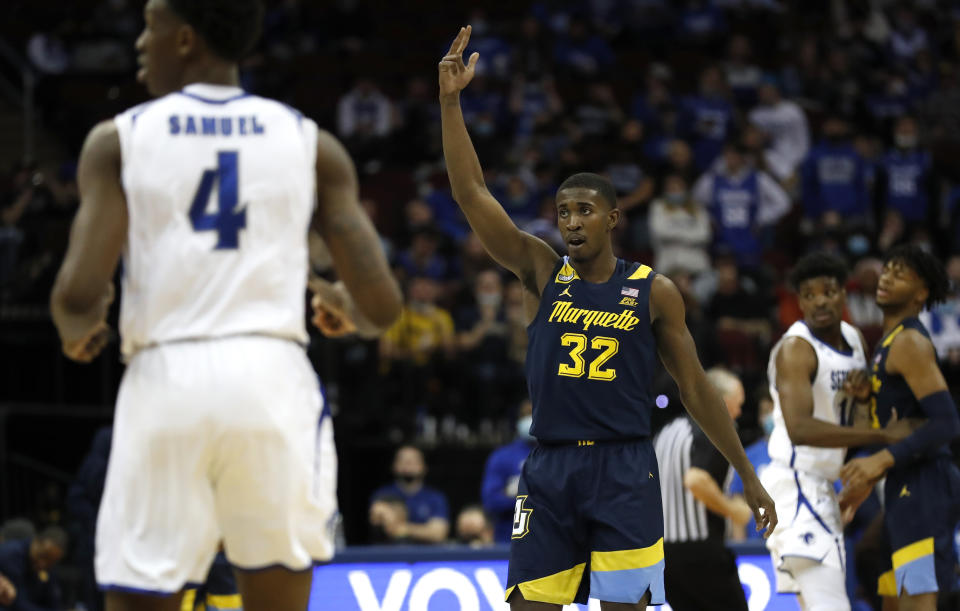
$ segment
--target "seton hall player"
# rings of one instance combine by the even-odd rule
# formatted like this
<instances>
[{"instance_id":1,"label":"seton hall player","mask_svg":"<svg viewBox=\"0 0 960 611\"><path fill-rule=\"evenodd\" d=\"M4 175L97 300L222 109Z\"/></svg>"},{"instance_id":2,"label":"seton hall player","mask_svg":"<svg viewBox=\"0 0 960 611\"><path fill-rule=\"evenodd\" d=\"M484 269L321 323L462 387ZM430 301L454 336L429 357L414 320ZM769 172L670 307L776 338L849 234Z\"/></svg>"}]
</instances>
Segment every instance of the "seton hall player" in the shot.
<instances>
[{"instance_id":1,"label":"seton hall player","mask_svg":"<svg viewBox=\"0 0 960 611\"><path fill-rule=\"evenodd\" d=\"M538 441L522 468L516 505L506 595L513 611L549 610L594 596L605 611L636 609L664 602L663 522L658 470L650 433L653 367L658 354L678 384L685 406L745 481L745 495L760 528L776 526L774 506L745 456L725 406L704 373L685 322L682 297L671 281L643 265L618 259L613 253L611 231L620 219L611 182L595 174L575 174L562 183L556 195L558 225L570 254L561 258L543 241L518 229L484 184L482 170L464 123L459 96L473 77L477 52L464 64L462 56L472 30L462 28L438 66L444 154L454 197L491 256L521 279L529 339L526 368L533 410L531 433Z\"/></svg>"},{"instance_id":2,"label":"seton hall player","mask_svg":"<svg viewBox=\"0 0 960 611\"><path fill-rule=\"evenodd\" d=\"M776 573L777 592L795 592L806 611L842 611L850 608L845 585L845 563L842 516L833 486L843 464L846 447L894 443L911 432L906 423L880 429L852 428L853 398L841 391L848 373L866 369L866 348L861 332L841 319L845 304L844 284L847 273L844 263L830 254L812 253L796 262L789 279L797 294L803 318L792 325L772 350L767 371L774 405L774 427L767 446L771 462L760 478L780 509L781 525L767 540Z\"/></svg>"},{"instance_id":3,"label":"seton hall player","mask_svg":"<svg viewBox=\"0 0 960 611\"><path fill-rule=\"evenodd\" d=\"M50 304L66 356L87 363L104 348L108 331L105 318L113 293L111 281L121 254L124 262L120 331L127 367L117 399L113 445L97 527L96 573L110 611L179 609L181 591L187 583L202 583L221 541L237 575L245 610L302 611L308 603L313 559L328 559L333 551L330 527L336 510L335 465L329 421L318 431L323 403L315 375L303 349L309 229L319 230L332 254L335 267L359 314L381 329L397 317L402 302L371 223L359 207L354 166L341 145L309 119L280 103L248 94L238 87L238 61L258 39L263 7L255 0L148 0L145 9L145 27L136 44L141 80L156 99L101 123L89 133L77 170L82 201L72 228L67 254L54 286Z\"/></svg>"}]
</instances>

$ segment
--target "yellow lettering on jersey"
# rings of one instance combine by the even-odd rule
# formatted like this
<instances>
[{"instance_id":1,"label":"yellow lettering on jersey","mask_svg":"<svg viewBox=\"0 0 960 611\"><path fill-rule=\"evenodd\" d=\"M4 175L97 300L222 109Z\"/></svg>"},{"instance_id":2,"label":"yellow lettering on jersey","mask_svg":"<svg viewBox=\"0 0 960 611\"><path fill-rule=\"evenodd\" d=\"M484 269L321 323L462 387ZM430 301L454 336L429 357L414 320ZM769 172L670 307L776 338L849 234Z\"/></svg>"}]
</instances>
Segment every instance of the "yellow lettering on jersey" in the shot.
<instances>
[{"instance_id":1,"label":"yellow lettering on jersey","mask_svg":"<svg viewBox=\"0 0 960 611\"><path fill-rule=\"evenodd\" d=\"M637 307L637 299L630 297L623 297L619 303L619 305L625 305L633 307Z\"/></svg>"},{"instance_id":2,"label":"yellow lettering on jersey","mask_svg":"<svg viewBox=\"0 0 960 611\"><path fill-rule=\"evenodd\" d=\"M572 302L556 300L553 304L553 308L547 322L582 324L584 331L588 330L591 326L602 327L611 327L631 332L641 320L631 310L625 309L619 313L573 307Z\"/></svg>"},{"instance_id":3,"label":"yellow lettering on jersey","mask_svg":"<svg viewBox=\"0 0 960 611\"><path fill-rule=\"evenodd\" d=\"M650 274L653 270L649 266L645 265L640 265L636 271L628 277L628 280L646 279Z\"/></svg>"}]
</instances>

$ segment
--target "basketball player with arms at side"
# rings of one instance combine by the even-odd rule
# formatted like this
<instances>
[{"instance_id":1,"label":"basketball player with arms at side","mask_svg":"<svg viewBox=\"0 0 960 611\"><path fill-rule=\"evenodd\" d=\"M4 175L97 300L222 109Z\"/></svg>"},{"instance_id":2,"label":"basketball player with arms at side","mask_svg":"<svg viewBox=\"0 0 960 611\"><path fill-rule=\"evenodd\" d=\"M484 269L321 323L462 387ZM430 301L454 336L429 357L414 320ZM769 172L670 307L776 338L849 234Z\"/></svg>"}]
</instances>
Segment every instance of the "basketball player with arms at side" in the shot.
<instances>
[{"instance_id":1,"label":"basketball player with arms at side","mask_svg":"<svg viewBox=\"0 0 960 611\"><path fill-rule=\"evenodd\" d=\"M774 405L774 427L767 446L772 461L760 478L779 508L793 508L781 513L781 525L767 541L776 573L778 593L795 592L805 611L842 611L850 609L845 583L844 523L833 487L843 464L846 447L895 443L911 432L906 421L881 429L853 426L854 400L842 390L849 372L866 369L866 347L861 332L844 321L846 267L842 261L826 253L811 253L798 261L791 272L790 281L796 292L803 318L792 325L771 352L767 373Z\"/></svg>"},{"instance_id":2,"label":"basketball player with arms at side","mask_svg":"<svg viewBox=\"0 0 960 611\"><path fill-rule=\"evenodd\" d=\"M949 278L937 257L912 244L894 247L886 255L875 298L883 313L883 334L869 368L870 379L853 391L869 400L873 427L885 426L896 414L903 418L926 418L926 422L906 438L867 457L852 460L840 470L845 486L842 496L860 501L884 475L884 531L890 555L885 558L890 568L878 580L878 594L884 597L884 611L935 611L939 593L956 590L954 533L960 512L960 471L953 462L949 443L960 435L960 418L939 366L929 334L918 317L921 311L946 299Z\"/></svg>"},{"instance_id":3,"label":"basketball player with arms at side","mask_svg":"<svg viewBox=\"0 0 960 611\"><path fill-rule=\"evenodd\" d=\"M322 419L323 399L304 349L308 235L312 226L326 241L342 284L343 309L381 329L398 316L401 300L373 227L359 206L354 167L341 144L296 110L240 90L237 61L256 43L264 10L256 0L148 0L145 9L145 27L136 44L140 67L138 78L156 99L95 126L84 145L77 174L82 200L71 231L69 247L51 296L51 308L66 355L87 363L103 349L108 330L105 321L118 259L124 257L120 333L127 366L118 396L112 450L97 527L95 572L110 611L178 610L184 585L203 581L220 542L236 572L245 610L304 611L309 600L312 560L332 557L336 464L329 419Z\"/></svg>"},{"instance_id":4,"label":"basketball player with arms at side","mask_svg":"<svg viewBox=\"0 0 960 611\"><path fill-rule=\"evenodd\" d=\"M685 323L682 297L672 282L643 265L616 258L610 235L620 216L611 182L594 174L575 174L562 183L556 195L558 226L568 246L568 256L560 258L545 242L519 230L488 191L460 109L459 94L471 81L479 54L474 53L465 65L462 56L472 30L463 27L439 66L443 146L454 197L491 256L522 280L529 338L526 376L534 408L531 432L538 442L523 467L516 504L506 595L513 611L549 610L594 596L605 611L641 609L664 602L663 522L658 470L650 434L650 412L654 404L651 385L657 353L679 386L684 405L745 480L745 497L762 529L772 530L776 523L774 506L747 460L724 404L705 376Z\"/></svg>"}]
</instances>

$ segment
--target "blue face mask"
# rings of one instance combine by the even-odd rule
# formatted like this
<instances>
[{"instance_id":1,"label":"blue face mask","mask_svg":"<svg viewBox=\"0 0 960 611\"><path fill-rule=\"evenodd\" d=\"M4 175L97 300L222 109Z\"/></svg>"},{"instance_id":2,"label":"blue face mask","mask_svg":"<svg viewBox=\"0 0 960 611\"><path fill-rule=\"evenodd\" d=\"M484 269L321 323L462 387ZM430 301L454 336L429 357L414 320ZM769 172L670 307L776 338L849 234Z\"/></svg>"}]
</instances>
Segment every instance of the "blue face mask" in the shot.
<instances>
[{"instance_id":1,"label":"blue face mask","mask_svg":"<svg viewBox=\"0 0 960 611\"><path fill-rule=\"evenodd\" d=\"M769 436L772 432L774 428L774 419L772 414L768 414L762 421L762 427L766 436Z\"/></svg>"},{"instance_id":2,"label":"blue face mask","mask_svg":"<svg viewBox=\"0 0 960 611\"><path fill-rule=\"evenodd\" d=\"M532 424L532 416L525 416L517 420L517 434L520 439L531 440L534 438L530 433L530 429Z\"/></svg>"}]
</instances>

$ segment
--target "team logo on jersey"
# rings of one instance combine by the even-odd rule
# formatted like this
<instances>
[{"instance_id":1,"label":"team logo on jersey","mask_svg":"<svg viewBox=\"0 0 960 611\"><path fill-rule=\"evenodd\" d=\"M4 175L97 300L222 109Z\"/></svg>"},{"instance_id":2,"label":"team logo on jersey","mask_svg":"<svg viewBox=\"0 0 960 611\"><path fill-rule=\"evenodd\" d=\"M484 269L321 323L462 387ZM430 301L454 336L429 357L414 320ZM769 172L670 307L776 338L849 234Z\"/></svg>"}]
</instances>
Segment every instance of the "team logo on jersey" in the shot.
<instances>
[{"instance_id":1,"label":"team logo on jersey","mask_svg":"<svg viewBox=\"0 0 960 611\"><path fill-rule=\"evenodd\" d=\"M571 287L567 286L569 287L565 287L563 291L558 295L561 296L573 297L571 293L569 292Z\"/></svg>"},{"instance_id":2,"label":"team logo on jersey","mask_svg":"<svg viewBox=\"0 0 960 611\"><path fill-rule=\"evenodd\" d=\"M815 538L815 534L811 532L807 532L800 535L801 540L807 545L811 545Z\"/></svg>"},{"instance_id":3,"label":"team logo on jersey","mask_svg":"<svg viewBox=\"0 0 960 611\"><path fill-rule=\"evenodd\" d=\"M620 300L619 305L624 305L633 307L637 307L637 300L632 297L624 297Z\"/></svg>"},{"instance_id":4,"label":"team logo on jersey","mask_svg":"<svg viewBox=\"0 0 960 611\"><path fill-rule=\"evenodd\" d=\"M565 261L564 264L558 272L555 281L558 283L568 283L575 279L580 279L573 267L569 263Z\"/></svg>"},{"instance_id":5,"label":"team logo on jersey","mask_svg":"<svg viewBox=\"0 0 960 611\"><path fill-rule=\"evenodd\" d=\"M516 497L515 511L513 521L513 525L511 539L521 539L529 533L530 520L533 510L525 508L524 505L528 495L520 495Z\"/></svg>"},{"instance_id":6,"label":"team logo on jersey","mask_svg":"<svg viewBox=\"0 0 960 611\"><path fill-rule=\"evenodd\" d=\"M904 485L901 490L899 494L900 499L901 498L910 496L910 493L906 485Z\"/></svg>"}]
</instances>

